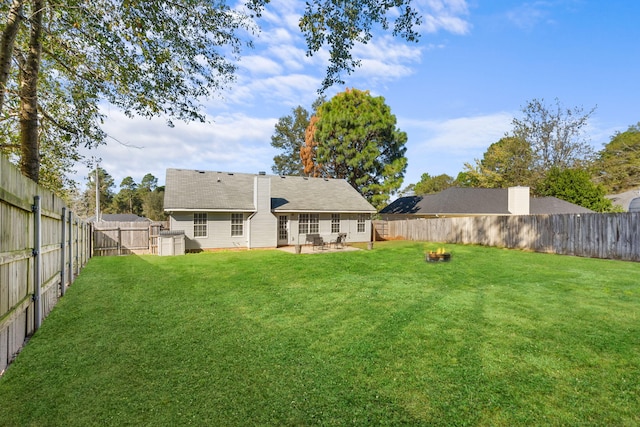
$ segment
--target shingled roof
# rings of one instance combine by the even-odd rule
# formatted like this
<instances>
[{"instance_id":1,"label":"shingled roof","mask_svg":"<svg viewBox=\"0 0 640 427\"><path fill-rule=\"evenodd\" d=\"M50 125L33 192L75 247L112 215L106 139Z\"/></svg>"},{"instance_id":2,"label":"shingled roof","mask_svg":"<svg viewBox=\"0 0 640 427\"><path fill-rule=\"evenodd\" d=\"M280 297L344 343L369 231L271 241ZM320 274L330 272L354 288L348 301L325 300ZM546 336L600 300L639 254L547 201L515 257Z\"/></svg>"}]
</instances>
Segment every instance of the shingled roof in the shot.
<instances>
[{"instance_id":1,"label":"shingled roof","mask_svg":"<svg viewBox=\"0 0 640 427\"><path fill-rule=\"evenodd\" d=\"M167 211L193 210L212 211L236 211L252 212L256 210L254 203L254 181L257 174L236 173L177 169L167 169L165 185L165 204L163 208ZM288 212L328 212L341 213L353 212L372 213L376 211L346 180L271 175L259 176L271 180L271 207L273 211Z\"/></svg>"},{"instance_id":2,"label":"shingled roof","mask_svg":"<svg viewBox=\"0 0 640 427\"><path fill-rule=\"evenodd\" d=\"M400 214L421 216L472 215L510 215L511 213L508 209L508 189L466 188L452 187L435 194L401 197L380 211L381 214ZM538 214L583 213L593 212L588 209L553 197L546 197L542 198L530 198L530 214Z\"/></svg>"}]
</instances>

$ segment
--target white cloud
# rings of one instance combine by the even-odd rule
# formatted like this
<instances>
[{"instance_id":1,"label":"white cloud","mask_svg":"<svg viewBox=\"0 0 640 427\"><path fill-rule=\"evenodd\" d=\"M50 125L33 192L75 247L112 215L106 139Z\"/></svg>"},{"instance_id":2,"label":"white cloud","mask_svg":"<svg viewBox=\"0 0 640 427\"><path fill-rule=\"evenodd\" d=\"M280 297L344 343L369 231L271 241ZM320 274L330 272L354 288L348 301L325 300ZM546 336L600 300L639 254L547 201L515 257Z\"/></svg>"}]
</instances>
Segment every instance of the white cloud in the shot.
<instances>
[{"instance_id":1,"label":"white cloud","mask_svg":"<svg viewBox=\"0 0 640 427\"><path fill-rule=\"evenodd\" d=\"M158 178L162 186L167 168L203 169L236 172L256 172L260 170L269 170L273 162L274 150L270 145L270 139L277 119L250 117L242 113L232 114L225 114L209 117L210 123L188 123L176 122L174 129L168 127L162 119L128 118L121 113L110 113L104 127L110 136L118 140L110 139L106 146L84 153L89 160L93 155L101 159L101 165L114 179L117 187L125 176L132 176L138 183L146 173L151 173ZM75 179L82 184L89 170L78 167L79 172Z\"/></svg>"},{"instance_id":2,"label":"white cloud","mask_svg":"<svg viewBox=\"0 0 640 427\"><path fill-rule=\"evenodd\" d=\"M422 0L416 2L417 7L420 11L423 17L422 31L428 33L435 33L442 30L450 33L463 35L468 34L471 28L470 22L466 19L469 13L467 2L464 0Z\"/></svg>"},{"instance_id":3,"label":"white cloud","mask_svg":"<svg viewBox=\"0 0 640 427\"><path fill-rule=\"evenodd\" d=\"M446 149L458 152L467 152L468 150L485 149L492 143L498 141L510 128L513 114L507 113L497 113L488 115L456 118L440 121L427 121L415 123L424 130L426 138L420 144L420 148L425 150L436 149Z\"/></svg>"},{"instance_id":4,"label":"white cloud","mask_svg":"<svg viewBox=\"0 0 640 427\"><path fill-rule=\"evenodd\" d=\"M239 105L248 105L257 106L264 109L269 105L279 105L289 107L301 105L310 105L317 96L316 90L320 85L320 79L307 74L290 74L274 76L260 79L247 78L245 77L239 79L238 83L228 98L229 101Z\"/></svg>"},{"instance_id":5,"label":"white cloud","mask_svg":"<svg viewBox=\"0 0 640 427\"><path fill-rule=\"evenodd\" d=\"M445 173L454 177L463 170L464 163L473 163L475 158L480 158L489 146L503 137L506 132L510 130L513 114L505 112L498 113L441 120L418 120L398 118L398 127L407 133L408 138L406 155L409 161L405 179L405 185L418 182L422 173L428 173L432 175L439 175Z\"/></svg>"},{"instance_id":6,"label":"white cloud","mask_svg":"<svg viewBox=\"0 0 640 427\"><path fill-rule=\"evenodd\" d=\"M278 74L282 72L282 66L277 62L269 58L263 56L251 55L241 57L239 64L242 68L248 70L251 74L258 75L273 75Z\"/></svg>"},{"instance_id":7,"label":"white cloud","mask_svg":"<svg viewBox=\"0 0 640 427\"><path fill-rule=\"evenodd\" d=\"M549 9L552 5L550 3L541 1L536 1L522 4L506 12L506 16L507 20L520 29L529 30L542 23L552 24L556 22L551 17Z\"/></svg>"}]
</instances>

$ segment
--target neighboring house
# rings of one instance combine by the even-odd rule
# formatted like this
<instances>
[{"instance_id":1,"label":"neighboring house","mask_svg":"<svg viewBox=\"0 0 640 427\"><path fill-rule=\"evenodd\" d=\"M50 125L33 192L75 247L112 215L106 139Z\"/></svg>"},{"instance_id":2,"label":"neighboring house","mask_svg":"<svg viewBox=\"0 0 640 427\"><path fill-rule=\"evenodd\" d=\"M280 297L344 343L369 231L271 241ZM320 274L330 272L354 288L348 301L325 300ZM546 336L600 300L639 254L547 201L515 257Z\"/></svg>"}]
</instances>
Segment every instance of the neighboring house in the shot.
<instances>
[{"instance_id":1,"label":"neighboring house","mask_svg":"<svg viewBox=\"0 0 640 427\"><path fill-rule=\"evenodd\" d=\"M371 238L371 215L377 211L346 180L269 175L262 172L258 174L233 173L193 170L166 169L164 209L169 216L170 230L185 232L185 249L189 251L220 248L266 248L307 243L307 235L319 235L327 241L333 240L341 233L346 234L346 242L369 242Z\"/></svg>"},{"instance_id":2,"label":"neighboring house","mask_svg":"<svg viewBox=\"0 0 640 427\"><path fill-rule=\"evenodd\" d=\"M152 222L148 219L134 214L100 214L100 222ZM86 221L91 223L95 222L95 216L90 216Z\"/></svg>"},{"instance_id":3,"label":"neighboring house","mask_svg":"<svg viewBox=\"0 0 640 427\"><path fill-rule=\"evenodd\" d=\"M454 217L482 216L491 215L520 215L586 213L593 212L590 210L554 197L530 197L529 187L511 187L507 189L465 188L452 187L435 194L420 196L401 197L380 211L383 219Z\"/></svg>"},{"instance_id":4,"label":"neighboring house","mask_svg":"<svg viewBox=\"0 0 640 427\"><path fill-rule=\"evenodd\" d=\"M640 206L640 188L629 190L622 193L611 195L604 196L611 200L613 204L621 207L625 211L632 212L637 211Z\"/></svg>"}]
</instances>

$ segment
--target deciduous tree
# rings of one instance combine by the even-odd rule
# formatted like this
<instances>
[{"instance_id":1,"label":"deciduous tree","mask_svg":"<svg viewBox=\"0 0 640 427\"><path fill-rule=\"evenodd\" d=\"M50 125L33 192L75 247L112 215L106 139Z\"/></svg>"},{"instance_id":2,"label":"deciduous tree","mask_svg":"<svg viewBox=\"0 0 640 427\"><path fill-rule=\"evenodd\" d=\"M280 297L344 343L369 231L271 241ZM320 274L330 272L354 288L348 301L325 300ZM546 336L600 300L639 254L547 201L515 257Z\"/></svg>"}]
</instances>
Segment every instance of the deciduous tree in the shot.
<instances>
[{"instance_id":1,"label":"deciduous tree","mask_svg":"<svg viewBox=\"0 0 640 427\"><path fill-rule=\"evenodd\" d=\"M532 171L543 178L550 169L555 168L562 170L567 168L584 167L585 163L592 160L593 151L585 135L585 129L591 116L595 110L595 107L585 113L582 107L575 107L571 109L563 107L556 97L554 106L547 106L542 99L532 99L522 110L523 116L512 120L513 127L512 136L525 141L529 144L533 157Z\"/></svg>"},{"instance_id":2,"label":"deciduous tree","mask_svg":"<svg viewBox=\"0 0 640 427\"><path fill-rule=\"evenodd\" d=\"M407 135L396 127L396 119L382 97L372 97L368 91L352 89L338 94L317 109L316 121L312 120L303 152L306 173L334 178L345 179L377 208L383 207L391 195L400 188L408 160L405 158Z\"/></svg>"},{"instance_id":3,"label":"deciduous tree","mask_svg":"<svg viewBox=\"0 0 640 427\"><path fill-rule=\"evenodd\" d=\"M475 165L465 164L464 169L467 174L466 179L473 183L474 187L493 188L505 188L519 185L532 186L533 153L529 144L525 139L507 136L490 145L481 160L476 160Z\"/></svg>"},{"instance_id":4,"label":"deciduous tree","mask_svg":"<svg viewBox=\"0 0 640 427\"><path fill-rule=\"evenodd\" d=\"M191 0L176 1L102 0L13 0L0 3L0 8L4 21L0 26L0 112L4 120L14 120L20 132L18 158L24 174L38 182L41 162L40 126L43 120L50 120L67 139L66 144L76 156L77 148L85 141L90 145L100 144L105 136L99 131L102 117L98 107L100 102L107 102L121 109L128 115L161 116L171 120L204 120L200 100L216 93L232 82L236 68L234 62L250 39L245 36L255 30L254 18L269 4L269 0L245 0L240 8L228 1ZM351 72L358 63L350 54L355 43L369 41L377 24L386 29L392 25L394 34L410 41L418 39L414 29L421 21L410 0L356 0L351 2L325 0L307 3L299 24L307 42L307 54L312 55L328 45L330 63L322 88L341 81L341 72ZM59 104L66 103L78 116L59 116L56 111L46 110L44 100L52 97ZM57 81L56 92L45 93L45 81L51 86ZM5 134L3 145L12 139Z\"/></svg>"},{"instance_id":5,"label":"deciduous tree","mask_svg":"<svg viewBox=\"0 0 640 427\"><path fill-rule=\"evenodd\" d=\"M414 195L420 195L437 193L441 191L451 187L455 185L455 181L454 178L446 174L442 174L437 176L432 177L427 173L423 173L419 182L414 185L413 189Z\"/></svg>"},{"instance_id":6,"label":"deciduous tree","mask_svg":"<svg viewBox=\"0 0 640 427\"><path fill-rule=\"evenodd\" d=\"M640 186L640 123L629 127L624 133L617 132L612 138L598 154L597 160L594 164L594 179L603 185L607 191L614 193L631 189Z\"/></svg>"},{"instance_id":7,"label":"deciduous tree","mask_svg":"<svg viewBox=\"0 0 640 427\"><path fill-rule=\"evenodd\" d=\"M538 193L542 196L552 196L597 212L608 212L612 210L613 206L611 201L604 197L606 193L603 187L592 182L590 175L586 170L569 168L561 169L557 167L552 167L547 174L545 178L538 187Z\"/></svg>"}]
</instances>

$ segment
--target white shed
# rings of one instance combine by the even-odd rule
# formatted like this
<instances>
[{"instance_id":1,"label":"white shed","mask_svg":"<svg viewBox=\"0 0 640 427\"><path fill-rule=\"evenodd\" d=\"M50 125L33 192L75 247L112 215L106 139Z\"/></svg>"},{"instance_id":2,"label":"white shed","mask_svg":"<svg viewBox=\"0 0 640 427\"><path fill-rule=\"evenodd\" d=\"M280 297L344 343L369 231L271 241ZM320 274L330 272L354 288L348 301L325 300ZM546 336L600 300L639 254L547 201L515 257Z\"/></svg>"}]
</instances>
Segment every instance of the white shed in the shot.
<instances>
[{"instance_id":1,"label":"white shed","mask_svg":"<svg viewBox=\"0 0 640 427\"><path fill-rule=\"evenodd\" d=\"M158 248L158 255L160 256L185 255L185 236L184 231L160 231L158 239L159 239Z\"/></svg>"}]
</instances>

